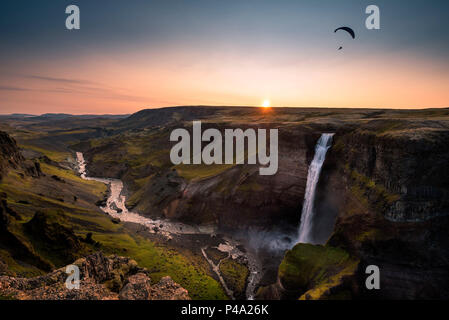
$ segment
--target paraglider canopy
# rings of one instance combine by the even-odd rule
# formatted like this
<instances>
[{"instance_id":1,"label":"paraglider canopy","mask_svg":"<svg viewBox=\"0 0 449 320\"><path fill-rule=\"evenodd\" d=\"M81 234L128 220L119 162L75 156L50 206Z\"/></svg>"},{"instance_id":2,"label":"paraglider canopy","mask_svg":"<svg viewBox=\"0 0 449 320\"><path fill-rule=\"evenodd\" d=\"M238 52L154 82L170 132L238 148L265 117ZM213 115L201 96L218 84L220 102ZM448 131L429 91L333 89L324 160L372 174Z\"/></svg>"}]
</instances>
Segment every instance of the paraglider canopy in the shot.
<instances>
[{"instance_id":1,"label":"paraglider canopy","mask_svg":"<svg viewBox=\"0 0 449 320\"><path fill-rule=\"evenodd\" d=\"M337 28L334 32L335 33L340 30L346 31L347 32L351 35L354 40L355 38L355 33L353 29L349 27L339 27L341 28Z\"/></svg>"}]
</instances>

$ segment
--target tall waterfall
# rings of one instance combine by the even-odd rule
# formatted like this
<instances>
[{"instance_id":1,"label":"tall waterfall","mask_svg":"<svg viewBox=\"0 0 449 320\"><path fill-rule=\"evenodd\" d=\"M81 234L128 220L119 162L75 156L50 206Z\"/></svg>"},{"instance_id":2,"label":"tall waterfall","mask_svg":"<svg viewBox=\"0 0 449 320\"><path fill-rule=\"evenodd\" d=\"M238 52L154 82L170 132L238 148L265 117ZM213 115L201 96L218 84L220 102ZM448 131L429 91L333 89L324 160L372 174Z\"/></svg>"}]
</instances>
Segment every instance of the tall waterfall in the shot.
<instances>
[{"instance_id":1,"label":"tall waterfall","mask_svg":"<svg viewBox=\"0 0 449 320\"><path fill-rule=\"evenodd\" d=\"M315 148L315 155L309 167L305 194L301 217L298 243L313 243L312 232L314 209L314 204L316 189L323 163L324 163L327 151L330 147L332 143L333 134L327 133L323 133L319 139Z\"/></svg>"}]
</instances>

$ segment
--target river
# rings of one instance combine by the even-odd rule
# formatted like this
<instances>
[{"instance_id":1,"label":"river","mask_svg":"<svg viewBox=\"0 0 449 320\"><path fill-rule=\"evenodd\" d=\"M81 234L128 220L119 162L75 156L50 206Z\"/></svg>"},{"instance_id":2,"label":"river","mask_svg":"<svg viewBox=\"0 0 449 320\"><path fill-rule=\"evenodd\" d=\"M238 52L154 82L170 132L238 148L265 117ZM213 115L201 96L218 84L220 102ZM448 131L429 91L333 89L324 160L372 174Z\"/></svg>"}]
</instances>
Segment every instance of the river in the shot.
<instances>
[{"instance_id":1,"label":"river","mask_svg":"<svg viewBox=\"0 0 449 320\"><path fill-rule=\"evenodd\" d=\"M194 226L172 221L161 219L154 220L130 211L126 207L126 196L122 194L123 187L123 182L118 179L91 177L87 176L87 165L82 152L76 152L77 169L82 179L96 181L107 184L109 189L109 194L104 207L100 207L104 212L121 221L135 223L148 227L148 232L160 234L167 238L171 239L174 234L180 236L184 235L201 234L214 236L216 232L215 228L211 227ZM215 248L228 254L227 258L231 257L235 259L242 256L247 262L247 266L249 270L249 275L247 280L246 297L249 301L254 299L255 291L262 275L261 270L261 266L256 256L248 252L245 253L238 249L239 243L233 239L229 238L223 238L224 242ZM205 252L206 247L201 248L202 254L216 274L225 291L230 298L234 299L233 291L227 285L219 269L220 261L216 266Z\"/></svg>"}]
</instances>

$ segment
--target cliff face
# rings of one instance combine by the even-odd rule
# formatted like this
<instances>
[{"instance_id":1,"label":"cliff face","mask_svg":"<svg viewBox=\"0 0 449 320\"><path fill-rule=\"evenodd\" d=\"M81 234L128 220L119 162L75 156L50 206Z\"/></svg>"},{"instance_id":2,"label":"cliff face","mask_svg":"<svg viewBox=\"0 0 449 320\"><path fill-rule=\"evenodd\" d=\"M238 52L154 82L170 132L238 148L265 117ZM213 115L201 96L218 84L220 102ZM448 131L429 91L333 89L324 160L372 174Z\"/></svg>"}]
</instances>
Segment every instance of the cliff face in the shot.
<instances>
[{"instance_id":1,"label":"cliff face","mask_svg":"<svg viewBox=\"0 0 449 320\"><path fill-rule=\"evenodd\" d=\"M206 179L188 181L185 185L181 196L172 203L172 207L166 213L172 212L173 217L189 222L200 223L216 223L221 229L234 230L244 230L248 228L265 229L275 226L286 231L293 229L298 225L302 199L304 195L307 177L308 164L313 156L314 145L319 135L311 130L303 129L293 129L288 132L281 130L279 140L279 166L277 174L273 176L263 176L259 174L259 165L239 165L231 168L222 173Z\"/></svg>"},{"instance_id":2,"label":"cliff face","mask_svg":"<svg viewBox=\"0 0 449 320\"><path fill-rule=\"evenodd\" d=\"M77 260L73 263L80 269L80 278L79 289L67 289L65 283L68 276L65 266L46 275L33 278L18 278L7 276L0 276L0 295L11 299L28 300L145 300L189 300L188 291L172 281L170 277L163 277L158 284L152 285L146 269L139 267L135 261L125 257L113 256L106 257L99 252Z\"/></svg>"},{"instance_id":3,"label":"cliff face","mask_svg":"<svg viewBox=\"0 0 449 320\"><path fill-rule=\"evenodd\" d=\"M344 249L360 261L360 266L355 276L358 289L352 292L354 298L404 299L447 299L449 295L449 236L447 232L449 225L448 185L449 177L449 131L434 123L420 124L420 128L413 128L414 123L407 123L407 129L402 129L403 123L396 121L397 130L383 128L394 125L387 121L380 123L374 120L354 130L338 130L324 166L317 191L316 205L317 223L315 232L319 235L320 223L329 215L337 216L334 229L327 245ZM378 265L381 273L381 290L367 291L364 286L366 265ZM327 240L323 235L321 240Z\"/></svg>"},{"instance_id":4,"label":"cliff face","mask_svg":"<svg viewBox=\"0 0 449 320\"><path fill-rule=\"evenodd\" d=\"M9 136L6 132L0 131L0 179L7 169L9 167L15 168L19 166L24 160L24 159L19 150L17 146L16 141Z\"/></svg>"},{"instance_id":5,"label":"cliff face","mask_svg":"<svg viewBox=\"0 0 449 320\"><path fill-rule=\"evenodd\" d=\"M444 128L440 128L437 124L431 123L425 127L413 128L414 122L403 124L407 129L392 130L382 133L382 128L388 125L388 123L379 123L373 120L361 128L351 133L336 137L333 157L338 160L338 164L359 181L365 179L369 186L379 187L377 191L382 192L386 201L393 204L381 212L388 220L400 222L418 222L449 214L449 168L448 164L449 156L449 131ZM403 122L395 123L399 126Z\"/></svg>"},{"instance_id":6,"label":"cliff face","mask_svg":"<svg viewBox=\"0 0 449 320\"><path fill-rule=\"evenodd\" d=\"M435 123L420 124L418 129L413 122L406 125L400 121L371 121L353 128L341 128L336 133L333 146L328 153L319 181L315 203L316 213L314 229L315 241L323 243L328 242L326 247L299 244L286 254L278 273L278 282L259 291L259 298L344 299L447 299L449 295L449 236L447 232L449 225L448 186L449 176L449 131ZM365 270L368 265L376 265L380 268L381 290L368 291L365 286ZM353 263L343 263L339 270L342 259L331 260L340 256L346 257L347 261L358 261L357 265ZM392 130L393 123L398 130ZM325 274L330 275L320 279Z\"/></svg>"}]
</instances>

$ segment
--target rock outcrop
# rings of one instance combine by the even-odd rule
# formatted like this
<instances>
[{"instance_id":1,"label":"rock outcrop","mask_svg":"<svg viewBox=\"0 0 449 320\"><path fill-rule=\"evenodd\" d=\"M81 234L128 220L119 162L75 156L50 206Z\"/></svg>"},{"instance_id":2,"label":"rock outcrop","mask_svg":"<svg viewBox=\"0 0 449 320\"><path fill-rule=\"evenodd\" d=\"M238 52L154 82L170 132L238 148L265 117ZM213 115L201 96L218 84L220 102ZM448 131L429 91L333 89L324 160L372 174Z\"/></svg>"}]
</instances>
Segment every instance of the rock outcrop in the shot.
<instances>
[{"instance_id":1,"label":"rock outcrop","mask_svg":"<svg viewBox=\"0 0 449 320\"><path fill-rule=\"evenodd\" d=\"M30 300L115 300L119 299L126 300L186 300L190 299L187 291L177 284L168 276L163 278L156 284L152 286L148 271L144 268L139 267L135 261L127 257L113 256L106 256L99 252L77 260L72 264L79 268L80 274L79 289L67 289L66 284L67 277L66 267L58 269L43 276L32 278L17 278L9 276L0 276L0 295L11 299Z\"/></svg>"},{"instance_id":2,"label":"rock outcrop","mask_svg":"<svg viewBox=\"0 0 449 320\"><path fill-rule=\"evenodd\" d=\"M0 179L7 169L8 167L17 168L24 160L24 159L19 150L15 140L9 136L6 132L0 131Z\"/></svg>"},{"instance_id":3,"label":"rock outcrop","mask_svg":"<svg viewBox=\"0 0 449 320\"><path fill-rule=\"evenodd\" d=\"M20 169L19 175L26 175L31 176L36 178L42 176L43 174L41 170L39 162L30 160L26 160L21 153L17 145L16 141L5 132L0 131L0 181L3 175L10 169Z\"/></svg>"},{"instance_id":4,"label":"rock outcrop","mask_svg":"<svg viewBox=\"0 0 449 320\"><path fill-rule=\"evenodd\" d=\"M82 238L78 237L71 228L66 227L66 216L63 211L57 211L57 214L51 215L40 211L36 212L31 220L23 224L24 233L35 242L43 243L48 250L51 251L52 256L58 259L60 262L59 266L70 263L72 261L78 258L86 252L86 248Z\"/></svg>"},{"instance_id":5,"label":"rock outcrop","mask_svg":"<svg viewBox=\"0 0 449 320\"><path fill-rule=\"evenodd\" d=\"M119 298L122 300L189 300L188 291L177 284L168 276L164 277L156 284L152 286L150 280L146 274L142 273L138 273L138 274L131 276L127 279L127 282L119 294Z\"/></svg>"},{"instance_id":6,"label":"rock outcrop","mask_svg":"<svg viewBox=\"0 0 449 320\"><path fill-rule=\"evenodd\" d=\"M9 207L6 193L0 193L0 242L3 248L9 248L13 258L17 258L26 263L37 266L43 270L50 270L51 266L47 261L43 260L40 256L35 254L34 250L30 246L23 242L21 237L11 230L11 222L19 218L19 214Z\"/></svg>"}]
</instances>

